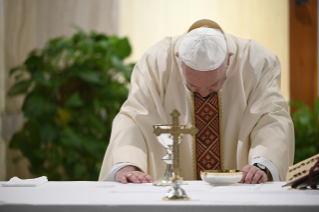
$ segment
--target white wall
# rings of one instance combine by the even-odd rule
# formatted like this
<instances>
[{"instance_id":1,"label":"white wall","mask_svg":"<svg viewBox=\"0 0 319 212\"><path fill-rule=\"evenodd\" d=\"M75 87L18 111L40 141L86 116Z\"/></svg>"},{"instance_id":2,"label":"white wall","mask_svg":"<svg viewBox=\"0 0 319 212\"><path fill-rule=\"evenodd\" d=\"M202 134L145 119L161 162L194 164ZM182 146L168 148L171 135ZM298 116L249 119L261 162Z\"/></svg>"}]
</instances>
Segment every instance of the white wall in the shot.
<instances>
[{"instance_id":1,"label":"white wall","mask_svg":"<svg viewBox=\"0 0 319 212\"><path fill-rule=\"evenodd\" d=\"M288 73L289 67L289 21L288 0L120 0L120 26L119 33L123 36L128 36L133 47L133 53L129 60L132 61L137 61L149 47L165 37L179 35L186 31L191 24L200 19L210 19L218 22L226 32L240 37L253 39L263 44L277 54L281 61L282 65L282 90L283 94L288 101L289 97L289 77Z\"/></svg>"}]
</instances>

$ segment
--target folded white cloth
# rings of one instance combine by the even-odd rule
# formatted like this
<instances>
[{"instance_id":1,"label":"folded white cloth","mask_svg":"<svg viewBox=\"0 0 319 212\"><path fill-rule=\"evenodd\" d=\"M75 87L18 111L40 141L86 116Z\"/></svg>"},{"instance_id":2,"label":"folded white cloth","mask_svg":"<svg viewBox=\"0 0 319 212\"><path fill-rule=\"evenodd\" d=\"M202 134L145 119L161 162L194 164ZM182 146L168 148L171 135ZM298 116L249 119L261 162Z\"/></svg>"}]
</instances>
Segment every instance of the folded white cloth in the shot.
<instances>
[{"instance_id":1,"label":"folded white cloth","mask_svg":"<svg viewBox=\"0 0 319 212\"><path fill-rule=\"evenodd\" d=\"M31 179L26 179L24 180L17 177L15 177L11 178L8 182L4 182L0 184L4 187L35 187L43 184L47 182L48 182L48 180L46 176L42 176L42 177Z\"/></svg>"}]
</instances>

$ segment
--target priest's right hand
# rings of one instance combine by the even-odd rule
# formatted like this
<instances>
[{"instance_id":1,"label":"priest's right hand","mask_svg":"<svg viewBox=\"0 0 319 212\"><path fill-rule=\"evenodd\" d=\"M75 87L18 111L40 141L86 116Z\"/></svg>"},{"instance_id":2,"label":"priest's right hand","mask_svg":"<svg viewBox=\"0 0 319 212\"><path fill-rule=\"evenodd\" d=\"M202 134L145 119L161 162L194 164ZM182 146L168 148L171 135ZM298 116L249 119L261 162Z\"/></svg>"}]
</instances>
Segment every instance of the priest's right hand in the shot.
<instances>
[{"instance_id":1,"label":"priest's right hand","mask_svg":"<svg viewBox=\"0 0 319 212\"><path fill-rule=\"evenodd\" d=\"M124 184L127 184L128 182L137 183L152 183L154 182L153 178L149 175L142 172L138 171L137 167L133 166L126 166L115 173L115 180Z\"/></svg>"}]
</instances>

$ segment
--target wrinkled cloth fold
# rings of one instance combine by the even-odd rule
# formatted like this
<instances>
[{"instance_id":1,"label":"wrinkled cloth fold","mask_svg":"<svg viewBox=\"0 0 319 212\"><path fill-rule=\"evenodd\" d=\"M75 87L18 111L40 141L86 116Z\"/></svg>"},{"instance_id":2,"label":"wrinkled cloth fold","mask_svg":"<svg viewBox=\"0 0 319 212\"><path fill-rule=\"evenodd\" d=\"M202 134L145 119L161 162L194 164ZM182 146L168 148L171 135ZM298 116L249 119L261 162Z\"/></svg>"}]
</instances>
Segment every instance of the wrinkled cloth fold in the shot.
<instances>
[{"instance_id":1,"label":"wrinkled cloth fold","mask_svg":"<svg viewBox=\"0 0 319 212\"><path fill-rule=\"evenodd\" d=\"M21 179L17 177L15 177L11 178L8 182L4 182L0 184L4 187L36 187L48 182L48 180L46 176L42 176L42 177L31 179Z\"/></svg>"}]
</instances>

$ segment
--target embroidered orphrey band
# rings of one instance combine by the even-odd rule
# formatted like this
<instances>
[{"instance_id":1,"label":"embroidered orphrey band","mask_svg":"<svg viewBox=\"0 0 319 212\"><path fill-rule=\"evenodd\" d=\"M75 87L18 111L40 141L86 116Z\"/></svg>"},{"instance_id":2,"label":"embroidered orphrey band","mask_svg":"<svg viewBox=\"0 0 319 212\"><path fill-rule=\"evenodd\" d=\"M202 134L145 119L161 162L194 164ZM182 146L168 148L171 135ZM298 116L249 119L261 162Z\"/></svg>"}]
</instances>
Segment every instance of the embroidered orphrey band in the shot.
<instances>
[{"instance_id":1,"label":"embroidered orphrey band","mask_svg":"<svg viewBox=\"0 0 319 212\"><path fill-rule=\"evenodd\" d=\"M199 93L194 93L194 103L195 121L195 125L198 130L196 137L195 148L196 146L196 168L197 180L201 179L200 175L200 171L207 170L216 170L221 169L221 164L220 143L219 114L218 93L213 93L206 98L202 97Z\"/></svg>"}]
</instances>

